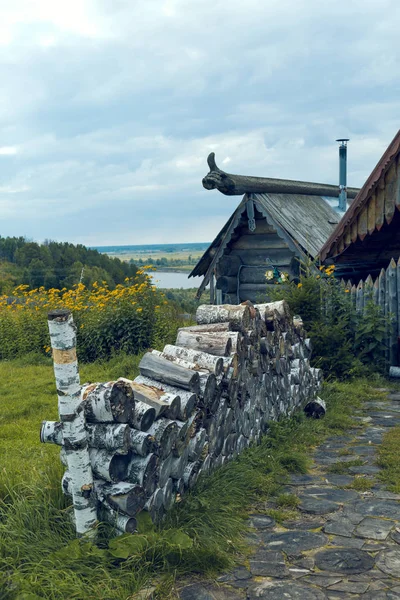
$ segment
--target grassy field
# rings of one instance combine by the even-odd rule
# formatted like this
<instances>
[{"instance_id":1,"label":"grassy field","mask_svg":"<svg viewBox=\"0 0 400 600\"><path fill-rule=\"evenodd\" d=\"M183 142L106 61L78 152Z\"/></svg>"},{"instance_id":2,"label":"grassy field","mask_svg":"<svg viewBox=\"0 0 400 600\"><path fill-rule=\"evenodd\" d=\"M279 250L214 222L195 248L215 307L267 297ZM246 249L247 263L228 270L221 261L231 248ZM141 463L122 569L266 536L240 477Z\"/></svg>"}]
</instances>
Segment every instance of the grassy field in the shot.
<instances>
[{"instance_id":1,"label":"grassy field","mask_svg":"<svg viewBox=\"0 0 400 600\"><path fill-rule=\"evenodd\" d=\"M98 545L76 542L68 517L68 505L60 490L61 469L57 448L38 442L41 419L57 419L57 400L51 363L48 359L31 355L23 359L0 363L1 391L0 452L2 462L0 477L0 600L70 599L133 600L137 591L145 585L156 588L155 597L162 599L175 598L174 579L190 573L213 573L232 564L237 556L246 552L243 535L246 531L245 520L249 509L257 505L257 511L262 510L262 501L273 495L278 502L273 516L280 520L297 510L293 499L281 494L280 489L289 472L306 472L311 448L320 443L327 435L338 434L355 425L350 415L365 401L379 396L367 380L326 384L322 394L328 405L326 418L318 421L305 419L301 414L273 425L260 445L252 447L235 460L198 484L195 490L172 510L160 530L154 530L144 518L139 523L139 535L121 537L109 542L109 531L100 527ZM107 362L81 366L81 381L104 381L120 376L136 376L139 358L122 355Z\"/></svg>"}]
</instances>

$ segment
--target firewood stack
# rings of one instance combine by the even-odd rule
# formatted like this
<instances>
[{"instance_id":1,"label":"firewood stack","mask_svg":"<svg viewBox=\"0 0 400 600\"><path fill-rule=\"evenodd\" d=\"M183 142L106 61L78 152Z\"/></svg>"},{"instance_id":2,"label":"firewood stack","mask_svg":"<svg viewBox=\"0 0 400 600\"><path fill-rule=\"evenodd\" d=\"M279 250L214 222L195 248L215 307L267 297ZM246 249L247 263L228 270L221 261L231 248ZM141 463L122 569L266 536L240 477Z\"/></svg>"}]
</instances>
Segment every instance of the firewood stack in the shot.
<instances>
[{"instance_id":1,"label":"firewood stack","mask_svg":"<svg viewBox=\"0 0 400 600\"><path fill-rule=\"evenodd\" d=\"M63 491L72 496L76 516L85 504L96 502L98 519L112 523L119 531L130 532L136 529L135 515L141 510L147 510L156 524L161 521L165 513L186 491L194 486L198 478L223 465L267 432L269 422L291 414L295 408L305 404L316 396L322 383L322 370L310 367L311 341L307 340L300 317L291 318L286 302L278 302L255 305L201 305L196 312L197 325L179 329L175 345L166 345L162 352L153 350L145 354L139 366L141 375L132 380L121 378L115 382L88 384L81 387L75 410L84 422L85 438L77 436L77 443L64 422L42 422L41 441L62 445L61 458L68 468L62 480ZM88 450L83 459L86 476L82 477L76 454L82 451L82 445ZM57 379L57 352L52 344ZM57 380L59 400L63 401L62 391ZM77 528L78 534L82 534L85 524ZM93 473L91 482L88 465Z\"/></svg>"}]
</instances>

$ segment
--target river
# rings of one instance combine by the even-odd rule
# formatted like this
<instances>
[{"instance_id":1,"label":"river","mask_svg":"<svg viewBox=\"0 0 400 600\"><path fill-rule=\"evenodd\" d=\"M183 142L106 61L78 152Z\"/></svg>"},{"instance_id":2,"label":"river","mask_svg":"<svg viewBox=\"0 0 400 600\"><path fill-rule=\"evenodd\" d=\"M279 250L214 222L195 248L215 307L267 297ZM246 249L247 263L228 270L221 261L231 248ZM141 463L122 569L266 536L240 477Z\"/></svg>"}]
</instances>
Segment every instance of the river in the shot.
<instances>
[{"instance_id":1,"label":"river","mask_svg":"<svg viewBox=\"0 0 400 600\"><path fill-rule=\"evenodd\" d=\"M201 285L202 277L196 277L188 279L188 273L180 272L158 272L149 273L152 277L156 286L162 288L181 288L185 289L192 288L197 288Z\"/></svg>"}]
</instances>

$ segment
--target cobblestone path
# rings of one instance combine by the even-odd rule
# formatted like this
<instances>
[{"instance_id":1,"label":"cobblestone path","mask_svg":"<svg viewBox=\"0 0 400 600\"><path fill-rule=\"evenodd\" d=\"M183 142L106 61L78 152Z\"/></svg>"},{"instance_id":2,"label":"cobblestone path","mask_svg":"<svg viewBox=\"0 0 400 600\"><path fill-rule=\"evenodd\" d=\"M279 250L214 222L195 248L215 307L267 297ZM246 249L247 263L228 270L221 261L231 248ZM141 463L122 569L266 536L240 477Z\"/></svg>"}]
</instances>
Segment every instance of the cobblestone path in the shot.
<instances>
[{"instance_id":1,"label":"cobblestone path","mask_svg":"<svg viewBox=\"0 0 400 600\"><path fill-rule=\"evenodd\" d=\"M347 435L327 439L315 452L313 467L308 475L293 475L284 492L295 493L300 500L298 520L277 524L265 514L253 514L251 518L253 553L243 565L211 582L192 583L179 589L181 600L336 600L359 598L365 600L400 600L400 496L388 492L374 477L380 471L376 463L376 449L388 427L400 425L400 394L392 393L383 401L365 403L362 414L356 418L366 424L365 429L349 431ZM365 493L345 488L358 476L364 476L374 481L374 486ZM328 473L333 463L353 461L362 458L363 465L349 467L347 475Z\"/></svg>"}]
</instances>

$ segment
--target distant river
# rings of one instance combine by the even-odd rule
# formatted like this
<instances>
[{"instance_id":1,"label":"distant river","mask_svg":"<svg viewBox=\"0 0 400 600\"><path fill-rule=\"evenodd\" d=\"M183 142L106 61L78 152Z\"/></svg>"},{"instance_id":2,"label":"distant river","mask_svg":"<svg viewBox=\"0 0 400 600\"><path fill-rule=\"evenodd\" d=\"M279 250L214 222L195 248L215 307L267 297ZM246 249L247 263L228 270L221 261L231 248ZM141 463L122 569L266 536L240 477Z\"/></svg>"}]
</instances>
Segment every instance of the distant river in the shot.
<instances>
[{"instance_id":1,"label":"distant river","mask_svg":"<svg viewBox=\"0 0 400 600\"><path fill-rule=\"evenodd\" d=\"M197 288L201 283L203 277L197 277L188 279L188 273L178 272L155 272L150 274L153 278L156 286L162 288L182 288L186 289L191 288Z\"/></svg>"}]
</instances>

